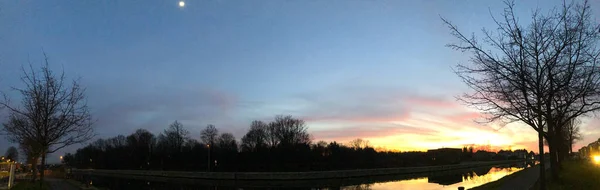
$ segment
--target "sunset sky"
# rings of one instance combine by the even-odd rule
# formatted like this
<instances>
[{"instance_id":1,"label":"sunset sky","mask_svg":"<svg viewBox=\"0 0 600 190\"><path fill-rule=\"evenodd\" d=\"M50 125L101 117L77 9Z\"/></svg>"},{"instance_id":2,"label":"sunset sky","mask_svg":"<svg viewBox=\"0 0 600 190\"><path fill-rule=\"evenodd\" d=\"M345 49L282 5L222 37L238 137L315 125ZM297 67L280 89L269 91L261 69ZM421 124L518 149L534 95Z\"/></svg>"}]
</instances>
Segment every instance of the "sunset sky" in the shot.
<instances>
[{"instance_id":1,"label":"sunset sky","mask_svg":"<svg viewBox=\"0 0 600 190\"><path fill-rule=\"evenodd\" d=\"M138 128L145 128L157 134L177 119L191 132L191 137L199 140L199 131L208 124L215 124L221 132L231 132L239 139L244 135L253 119L269 120L279 113L305 119L315 140L346 142L356 138L368 139L373 146L399 150L420 150L443 147L460 147L466 144L489 144L495 147L536 149L537 137L532 128L517 123L502 127L497 125L480 125L473 122L480 114L456 101L454 97L469 90L451 70L455 64L468 62L470 55L448 49L445 44L456 42L439 18L444 17L458 26L462 32L479 34L481 28L495 29L489 13L498 17L505 5L499 1L468 1L434 0L430 1L368 0L187 0L183 8L174 0L73 1L0 0L0 90L8 92L10 86L19 86L20 66L29 62L41 65L43 50L49 55L51 67L58 71L63 68L69 78L79 77L87 88L88 102L94 117L97 137L108 137L120 134L128 135ZM523 23L529 21L531 10L538 8L545 12L562 0L540 1L517 2L517 13ZM574 150L600 137L600 119L585 119L583 126L585 138L577 144ZM10 145L4 138L0 138L0 155ZM591 1L597 19L600 12L600 1ZM74 151L78 145L66 148L55 155Z\"/></svg>"}]
</instances>

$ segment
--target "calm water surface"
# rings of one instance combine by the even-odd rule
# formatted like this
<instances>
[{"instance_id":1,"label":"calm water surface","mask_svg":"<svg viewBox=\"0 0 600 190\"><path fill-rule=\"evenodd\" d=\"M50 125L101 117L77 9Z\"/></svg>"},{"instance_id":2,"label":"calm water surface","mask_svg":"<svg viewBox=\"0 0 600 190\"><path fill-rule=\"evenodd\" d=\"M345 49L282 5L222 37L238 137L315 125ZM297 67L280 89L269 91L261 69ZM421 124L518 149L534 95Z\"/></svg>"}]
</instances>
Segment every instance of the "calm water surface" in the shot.
<instances>
[{"instance_id":1,"label":"calm water surface","mask_svg":"<svg viewBox=\"0 0 600 190\"><path fill-rule=\"evenodd\" d=\"M195 180L164 178L148 179L132 179L126 176L122 178L106 177L90 177L94 185L114 190L121 189L138 189L161 190L171 189L184 190L200 189L241 190L295 189L318 190L361 190L365 189L380 190L393 190L406 189L413 190L417 189L422 190L431 190L450 189L455 190L462 186L468 189L491 182L533 165L533 163L527 163L523 163L490 167L483 167L459 170L430 173L404 175L380 176L346 179L314 180L288 181L250 181L202 180Z\"/></svg>"}]
</instances>

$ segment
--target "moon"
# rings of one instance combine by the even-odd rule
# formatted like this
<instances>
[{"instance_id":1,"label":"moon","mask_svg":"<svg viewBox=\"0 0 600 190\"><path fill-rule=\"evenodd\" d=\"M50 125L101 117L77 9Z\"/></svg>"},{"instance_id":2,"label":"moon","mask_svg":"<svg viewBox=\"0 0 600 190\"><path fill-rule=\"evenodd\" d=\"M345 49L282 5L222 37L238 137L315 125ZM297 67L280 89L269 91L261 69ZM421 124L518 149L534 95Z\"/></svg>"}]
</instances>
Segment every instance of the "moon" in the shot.
<instances>
[{"instance_id":1,"label":"moon","mask_svg":"<svg viewBox=\"0 0 600 190\"><path fill-rule=\"evenodd\" d=\"M185 6L185 2L183 1L179 1L179 7L184 7Z\"/></svg>"}]
</instances>

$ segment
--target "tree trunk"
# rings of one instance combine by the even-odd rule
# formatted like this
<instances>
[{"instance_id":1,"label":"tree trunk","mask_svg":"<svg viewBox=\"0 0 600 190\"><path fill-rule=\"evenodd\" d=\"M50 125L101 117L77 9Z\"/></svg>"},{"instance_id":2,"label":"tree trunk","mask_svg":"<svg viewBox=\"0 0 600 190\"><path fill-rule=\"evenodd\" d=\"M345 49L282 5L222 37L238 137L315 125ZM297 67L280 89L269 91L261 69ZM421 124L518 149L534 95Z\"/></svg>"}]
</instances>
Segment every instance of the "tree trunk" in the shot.
<instances>
[{"instance_id":1,"label":"tree trunk","mask_svg":"<svg viewBox=\"0 0 600 190\"><path fill-rule=\"evenodd\" d=\"M549 144L550 165L550 167L552 180L557 181L559 177L558 175L559 171L559 167L557 149L556 142L555 138L550 138L552 139Z\"/></svg>"},{"instance_id":2,"label":"tree trunk","mask_svg":"<svg viewBox=\"0 0 600 190\"><path fill-rule=\"evenodd\" d=\"M546 185L545 165L544 153L543 134L543 129L541 126L539 132L538 130L539 149L539 159L540 165L539 163L540 169L539 186L541 190L545 190L546 188L545 183Z\"/></svg>"},{"instance_id":3,"label":"tree trunk","mask_svg":"<svg viewBox=\"0 0 600 190\"><path fill-rule=\"evenodd\" d=\"M568 154L568 150L567 143L565 136L563 133L563 128L561 127L557 127L555 131L554 143L555 143L557 159L557 169L555 170L560 171L562 168L562 161L566 158Z\"/></svg>"},{"instance_id":4,"label":"tree trunk","mask_svg":"<svg viewBox=\"0 0 600 190\"><path fill-rule=\"evenodd\" d=\"M36 172L38 171L37 168L37 164L38 158L33 158L32 161L32 182L36 182L35 181L37 178L38 173Z\"/></svg>"},{"instance_id":5,"label":"tree trunk","mask_svg":"<svg viewBox=\"0 0 600 190\"><path fill-rule=\"evenodd\" d=\"M558 157L557 150L560 145L558 142L558 137L555 132L556 132L555 127L552 121L551 120L547 120L548 134L548 138L546 139L548 143L550 159L550 166L551 176L552 180L558 180Z\"/></svg>"},{"instance_id":6,"label":"tree trunk","mask_svg":"<svg viewBox=\"0 0 600 190\"><path fill-rule=\"evenodd\" d=\"M41 157L40 176L40 186L41 188L44 179L44 175L46 159L46 153L47 152L43 151Z\"/></svg>"}]
</instances>

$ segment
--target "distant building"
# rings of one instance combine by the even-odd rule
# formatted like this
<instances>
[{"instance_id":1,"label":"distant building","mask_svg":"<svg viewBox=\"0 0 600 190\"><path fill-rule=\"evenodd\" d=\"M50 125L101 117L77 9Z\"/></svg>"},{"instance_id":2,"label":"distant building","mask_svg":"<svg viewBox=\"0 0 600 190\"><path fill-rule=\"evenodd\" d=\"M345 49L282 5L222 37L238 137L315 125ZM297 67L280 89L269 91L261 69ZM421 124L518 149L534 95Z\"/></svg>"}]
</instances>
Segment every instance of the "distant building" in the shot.
<instances>
[{"instance_id":1,"label":"distant building","mask_svg":"<svg viewBox=\"0 0 600 190\"><path fill-rule=\"evenodd\" d=\"M531 160L535 159L535 155L536 156L534 152L532 151L531 150L528 154L527 159L531 159Z\"/></svg>"},{"instance_id":2,"label":"distant building","mask_svg":"<svg viewBox=\"0 0 600 190\"><path fill-rule=\"evenodd\" d=\"M473 155L474 160L481 161L485 161L492 160L492 158L496 157L496 153L492 152L484 151L485 150L480 150L476 152L475 151L474 157Z\"/></svg>"},{"instance_id":3,"label":"distant building","mask_svg":"<svg viewBox=\"0 0 600 190\"><path fill-rule=\"evenodd\" d=\"M510 150L500 150L497 154L498 157L500 157L500 159L509 159L513 157L515 153Z\"/></svg>"},{"instance_id":4,"label":"distant building","mask_svg":"<svg viewBox=\"0 0 600 190\"><path fill-rule=\"evenodd\" d=\"M514 157L515 155L516 159L526 159L528 157L528 153L527 150L523 149L518 149L520 150L515 150L514 153Z\"/></svg>"},{"instance_id":5,"label":"distant building","mask_svg":"<svg viewBox=\"0 0 600 190\"><path fill-rule=\"evenodd\" d=\"M427 151L427 156L431 164L436 165L451 164L455 164L460 163L461 159L462 151L462 149L458 148L441 148L439 149L432 149Z\"/></svg>"}]
</instances>

